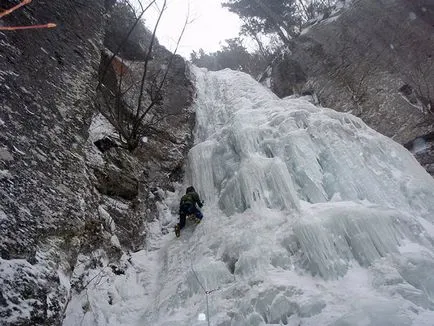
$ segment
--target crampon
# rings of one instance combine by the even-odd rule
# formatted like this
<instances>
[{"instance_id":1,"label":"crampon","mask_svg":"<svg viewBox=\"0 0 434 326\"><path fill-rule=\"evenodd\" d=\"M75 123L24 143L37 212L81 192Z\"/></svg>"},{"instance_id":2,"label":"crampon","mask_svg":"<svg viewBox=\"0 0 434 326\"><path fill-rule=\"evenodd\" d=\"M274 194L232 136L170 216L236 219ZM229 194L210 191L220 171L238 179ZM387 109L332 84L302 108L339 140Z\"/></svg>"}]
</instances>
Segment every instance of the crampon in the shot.
<instances>
[{"instance_id":1,"label":"crampon","mask_svg":"<svg viewBox=\"0 0 434 326\"><path fill-rule=\"evenodd\" d=\"M191 214L187 216L187 221L190 221L189 225L192 222L194 226L195 225L199 224L201 221L201 219L197 218L195 214ZM180 237L180 228L178 223L174 228L176 237Z\"/></svg>"}]
</instances>

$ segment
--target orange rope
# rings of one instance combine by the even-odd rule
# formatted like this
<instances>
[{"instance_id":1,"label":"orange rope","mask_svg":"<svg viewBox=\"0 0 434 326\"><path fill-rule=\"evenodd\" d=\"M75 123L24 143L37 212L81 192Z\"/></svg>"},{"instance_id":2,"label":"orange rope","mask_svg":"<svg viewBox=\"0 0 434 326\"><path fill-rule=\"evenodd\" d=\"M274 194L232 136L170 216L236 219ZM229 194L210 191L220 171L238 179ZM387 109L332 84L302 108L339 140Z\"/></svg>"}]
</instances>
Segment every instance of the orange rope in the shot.
<instances>
[{"instance_id":1,"label":"orange rope","mask_svg":"<svg viewBox=\"0 0 434 326\"><path fill-rule=\"evenodd\" d=\"M56 24L52 23L48 23L48 24L37 25L23 26L0 26L0 31L3 30L10 31L17 30L36 29L48 28L52 28L56 27Z\"/></svg>"},{"instance_id":2,"label":"orange rope","mask_svg":"<svg viewBox=\"0 0 434 326\"><path fill-rule=\"evenodd\" d=\"M25 5L30 3L33 0L23 0L22 2L9 9L6 10L1 13L0 14L0 18L4 17L4 16L8 15L14 11Z\"/></svg>"},{"instance_id":3,"label":"orange rope","mask_svg":"<svg viewBox=\"0 0 434 326\"><path fill-rule=\"evenodd\" d=\"M37 29L48 28L52 28L56 27L56 24L52 23L47 23L49 24L32 25L26 26L0 26L0 31L11 31L18 30ZM4 11L0 13L0 18L1 18L9 14L23 6L28 4L32 2L32 0L22 0L20 3L11 8Z\"/></svg>"}]
</instances>

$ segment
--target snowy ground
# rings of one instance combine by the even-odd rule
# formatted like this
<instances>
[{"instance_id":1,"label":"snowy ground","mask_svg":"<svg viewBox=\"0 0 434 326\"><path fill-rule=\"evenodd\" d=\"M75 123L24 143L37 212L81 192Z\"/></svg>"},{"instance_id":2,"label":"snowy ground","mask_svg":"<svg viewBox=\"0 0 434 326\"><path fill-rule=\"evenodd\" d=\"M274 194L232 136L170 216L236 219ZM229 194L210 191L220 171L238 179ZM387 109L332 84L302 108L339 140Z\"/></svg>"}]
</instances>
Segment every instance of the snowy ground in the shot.
<instances>
[{"instance_id":1,"label":"snowy ground","mask_svg":"<svg viewBox=\"0 0 434 326\"><path fill-rule=\"evenodd\" d=\"M189 179L205 200L204 221L196 227L189 225L177 240L172 232L165 234L162 230L171 229L177 220L176 207L184 187L173 193L166 193L159 220L149 224L147 250L124 257L123 274L115 276L107 266L96 270L90 275L87 290L80 295L73 296L67 310L64 325L178 325L364 325L434 325L434 181L403 147L369 129L362 121L350 115L316 107L302 99L279 99L245 74L228 71L208 73L195 69L198 88L196 143L189 156Z\"/></svg>"}]
</instances>

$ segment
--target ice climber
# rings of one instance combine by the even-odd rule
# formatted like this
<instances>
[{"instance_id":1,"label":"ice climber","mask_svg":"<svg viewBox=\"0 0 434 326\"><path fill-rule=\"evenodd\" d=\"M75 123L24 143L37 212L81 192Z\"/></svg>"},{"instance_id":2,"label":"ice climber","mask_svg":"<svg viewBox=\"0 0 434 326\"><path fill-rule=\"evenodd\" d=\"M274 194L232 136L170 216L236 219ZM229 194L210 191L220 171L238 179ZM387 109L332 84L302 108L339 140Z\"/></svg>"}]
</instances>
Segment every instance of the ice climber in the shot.
<instances>
[{"instance_id":1,"label":"ice climber","mask_svg":"<svg viewBox=\"0 0 434 326\"><path fill-rule=\"evenodd\" d=\"M180 217L180 221L175 227L175 233L178 238L180 235L180 230L185 227L186 221L186 217L189 215L195 215L195 219L196 223L200 223L203 216L200 210L196 207L196 203L200 208L204 205L203 204L193 186L189 186L186 190L186 194L182 196L180 203L179 213Z\"/></svg>"}]
</instances>

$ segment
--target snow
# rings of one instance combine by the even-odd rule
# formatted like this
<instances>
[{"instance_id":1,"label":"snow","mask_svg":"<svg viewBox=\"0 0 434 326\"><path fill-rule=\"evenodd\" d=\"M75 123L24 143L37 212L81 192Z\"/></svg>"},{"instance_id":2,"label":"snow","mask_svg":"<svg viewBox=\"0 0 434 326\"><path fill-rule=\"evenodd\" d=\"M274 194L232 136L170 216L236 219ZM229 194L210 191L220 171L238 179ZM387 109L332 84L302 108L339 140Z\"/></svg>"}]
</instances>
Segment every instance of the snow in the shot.
<instances>
[{"instance_id":1,"label":"snow","mask_svg":"<svg viewBox=\"0 0 434 326\"><path fill-rule=\"evenodd\" d=\"M20 318L30 318L33 309L32 304L38 300L31 298L25 298L20 301L17 291L13 287L13 280L18 277L26 279L36 278L37 279L39 275L43 273L41 266L36 265L32 266L30 263L23 259L12 259L8 260L0 258L0 273L2 276L0 279L0 287L2 290L2 297L8 307L11 307L12 313L1 317L4 317L2 321L13 324ZM33 284L29 282L29 287Z\"/></svg>"},{"instance_id":2,"label":"snow","mask_svg":"<svg viewBox=\"0 0 434 326\"><path fill-rule=\"evenodd\" d=\"M113 219L107 211L100 205L98 208L99 217L104 221L111 233L113 233L116 229L116 225Z\"/></svg>"},{"instance_id":3,"label":"snow","mask_svg":"<svg viewBox=\"0 0 434 326\"><path fill-rule=\"evenodd\" d=\"M69 278L62 269L58 269L57 273L59 280L61 286L65 288L68 294L70 293L71 287L70 280Z\"/></svg>"},{"instance_id":4,"label":"snow","mask_svg":"<svg viewBox=\"0 0 434 326\"><path fill-rule=\"evenodd\" d=\"M10 174L9 170L0 170L0 179L11 179L12 177L11 172Z\"/></svg>"},{"instance_id":5,"label":"snow","mask_svg":"<svg viewBox=\"0 0 434 326\"><path fill-rule=\"evenodd\" d=\"M97 113L92 119L91 125L89 128L89 141L94 142L105 137L115 136L116 132L114 128L108 120L100 113Z\"/></svg>"},{"instance_id":6,"label":"snow","mask_svg":"<svg viewBox=\"0 0 434 326\"><path fill-rule=\"evenodd\" d=\"M412 21L417 19L417 15L413 12L410 12L409 15L409 19Z\"/></svg>"},{"instance_id":7,"label":"snow","mask_svg":"<svg viewBox=\"0 0 434 326\"><path fill-rule=\"evenodd\" d=\"M120 241L119 240L117 236L116 235L112 235L110 240L113 246L117 248L121 249Z\"/></svg>"},{"instance_id":8,"label":"snow","mask_svg":"<svg viewBox=\"0 0 434 326\"><path fill-rule=\"evenodd\" d=\"M100 151L96 147L93 143L106 137L113 139L117 139L116 131L110 122L100 113L93 115L89 131L89 136L87 140L87 159L92 165L97 166L104 166L104 160Z\"/></svg>"},{"instance_id":9,"label":"snow","mask_svg":"<svg viewBox=\"0 0 434 326\"><path fill-rule=\"evenodd\" d=\"M329 18L322 21L322 23L328 24L326 23L331 23L339 19L340 15L336 15L334 16L333 16Z\"/></svg>"},{"instance_id":10,"label":"snow","mask_svg":"<svg viewBox=\"0 0 434 326\"><path fill-rule=\"evenodd\" d=\"M228 70L213 72L193 68L197 86L195 143L188 156L186 181L184 186L176 185L175 192L157 192L164 200L158 204L161 218L148 224L146 249L122 258L126 274L114 275L106 265L89 272L86 290L73 296L67 309L64 325L128 325L183 326L213 325L226 326L251 325L432 325L434 311L434 181L405 148L370 129L359 119L351 115L317 107L304 99L279 99L267 89L245 74ZM198 226L188 224L177 240L172 232L161 232L173 227L177 221L177 206L185 185L194 185L206 203L203 209L204 219Z\"/></svg>"},{"instance_id":11,"label":"snow","mask_svg":"<svg viewBox=\"0 0 434 326\"><path fill-rule=\"evenodd\" d=\"M428 147L425 140L422 138L416 138L413 143L412 146L413 144L411 151L413 154L420 153L421 153L427 150Z\"/></svg>"},{"instance_id":12,"label":"snow","mask_svg":"<svg viewBox=\"0 0 434 326\"><path fill-rule=\"evenodd\" d=\"M0 210L0 221L5 220L9 219L8 218L6 214L3 210Z\"/></svg>"},{"instance_id":13,"label":"snow","mask_svg":"<svg viewBox=\"0 0 434 326\"><path fill-rule=\"evenodd\" d=\"M15 151L16 152L22 155L26 155L26 153L20 150L14 146L12 146Z\"/></svg>"}]
</instances>

